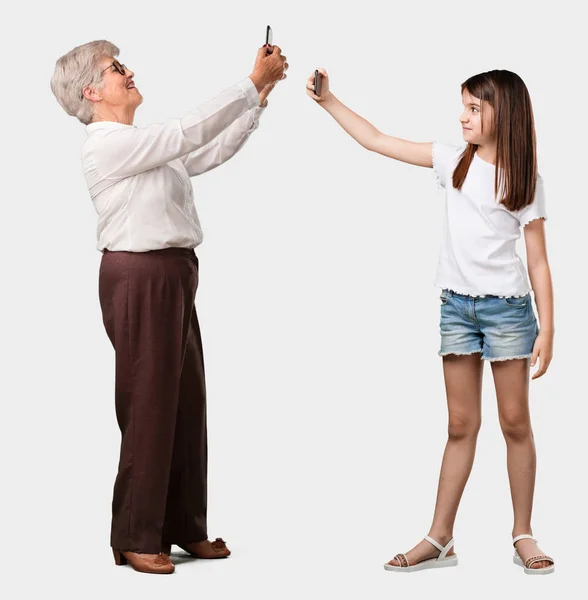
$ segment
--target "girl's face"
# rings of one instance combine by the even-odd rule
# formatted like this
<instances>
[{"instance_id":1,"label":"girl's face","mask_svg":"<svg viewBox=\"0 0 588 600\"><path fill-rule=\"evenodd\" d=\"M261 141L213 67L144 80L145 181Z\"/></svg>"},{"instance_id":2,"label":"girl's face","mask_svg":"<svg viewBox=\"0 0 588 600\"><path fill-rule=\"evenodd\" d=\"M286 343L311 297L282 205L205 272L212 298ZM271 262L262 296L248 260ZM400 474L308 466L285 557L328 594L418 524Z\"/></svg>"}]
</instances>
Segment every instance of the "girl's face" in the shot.
<instances>
[{"instance_id":1,"label":"girl's face","mask_svg":"<svg viewBox=\"0 0 588 600\"><path fill-rule=\"evenodd\" d=\"M464 140L469 143L481 146L490 143L495 140L494 115L494 111L491 105L486 101L482 101L469 93L465 88L462 95L462 101L465 109L460 117Z\"/></svg>"}]
</instances>

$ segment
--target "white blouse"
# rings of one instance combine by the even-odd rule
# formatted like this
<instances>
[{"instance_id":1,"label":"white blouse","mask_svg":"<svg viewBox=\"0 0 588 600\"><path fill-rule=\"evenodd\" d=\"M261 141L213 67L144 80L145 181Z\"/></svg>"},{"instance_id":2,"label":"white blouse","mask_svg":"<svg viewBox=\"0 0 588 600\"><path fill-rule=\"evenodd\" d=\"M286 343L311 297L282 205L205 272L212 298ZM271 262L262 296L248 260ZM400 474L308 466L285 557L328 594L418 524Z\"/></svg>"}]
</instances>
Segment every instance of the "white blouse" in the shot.
<instances>
[{"instance_id":1,"label":"white blouse","mask_svg":"<svg viewBox=\"0 0 588 600\"><path fill-rule=\"evenodd\" d=\"M463 294L474 296L494 295L499 296L524 296L531 290L526 268L516 251L516 241L521 237L521 229L530 222L538 218L546 219L544 185L540 175L537 180L535 197L533 203L519 211L510 211L497 201L494 190L495 166L475 155L461 190L455 189L452 184L452 174L465 147L435 142L433 146L433 166L439 183L446 191L446 207L443 233L435 285Z\"/></svg>"},{"instance_id":2,"label":"white blouse","mask_svg":"<svg viewBox=\"0 0 588 600\"><path fill-rule=\"evenodd\" d=\"M204 173L227 161L241 148L258 125L258 120L267 105L259 106L260 96L251 79L247 77L181 118L175 118L145 127L140 127L107 121L93 122L86 126L88 137L82 146L82 166L91 197L98 215L97 250L142 252L170 247L194 248L202 242L202 231L194 203L193 191L190 177Z\"/></svg>"}]
</instances>

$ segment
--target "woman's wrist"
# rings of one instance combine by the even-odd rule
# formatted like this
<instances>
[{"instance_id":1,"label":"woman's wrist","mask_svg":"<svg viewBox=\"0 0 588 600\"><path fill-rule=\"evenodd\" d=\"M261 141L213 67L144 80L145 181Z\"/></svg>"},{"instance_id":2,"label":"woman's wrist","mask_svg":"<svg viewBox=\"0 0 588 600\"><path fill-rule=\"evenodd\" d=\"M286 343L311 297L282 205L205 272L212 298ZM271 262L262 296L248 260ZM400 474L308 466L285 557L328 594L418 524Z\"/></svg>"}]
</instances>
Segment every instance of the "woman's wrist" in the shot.
<instances>
[{"instance_id":1,"label":"woman's wrist","mask_svg":"<svg viewBox=\"0 0 588 600\"><path fill-rule=\"evenodd\" d=\"M260 95L266 84L262 82L260 77L258 77L255 73L251 73L249 77L255 86L257 90Z\"/></svg>"},{"instance_id":2,"label":"woman's wrist","mask_svg":"<svg viewBox=\"0 0 588 600\"><path fill-rule=\"evenodd\" d=\"M260 99L259 106L266 106L267 104L267 99L269 95L273 90L275 86L275 84L269 84L264 87L260 94Z\"/></svg>"}]
</instances>

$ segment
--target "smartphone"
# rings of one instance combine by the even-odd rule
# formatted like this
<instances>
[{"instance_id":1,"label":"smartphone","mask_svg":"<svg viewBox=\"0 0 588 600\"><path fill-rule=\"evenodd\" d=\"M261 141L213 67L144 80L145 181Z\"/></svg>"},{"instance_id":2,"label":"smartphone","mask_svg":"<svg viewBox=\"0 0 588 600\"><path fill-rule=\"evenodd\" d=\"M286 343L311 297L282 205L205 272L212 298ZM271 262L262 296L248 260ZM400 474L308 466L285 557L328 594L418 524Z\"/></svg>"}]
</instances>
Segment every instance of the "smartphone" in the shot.
<instances>
[{"instance_id":1,"label":"smartphone","mask_svg":"<svg viewBox=\"0 0 588 600\"><path fill-rule=\"evenodd\" d=\"M315 95L319 96L321 95L322 83L322 79L323 77L321 73L317 70L315 70L314 84L314 88L313 90Z\"/></svg>"},{"instance_id":2,"label":"smartphone","mask_svg":"<svg viewBox=\"0 0 588 600\"><path fill-rule=\"evenodd\" d=\"M266 39L265 44L269 46L273 46L273 33L272 29L268 24L266 31ZM266 55L271 53L267 47L266 51Z\"/></svg>"}]
</instances>

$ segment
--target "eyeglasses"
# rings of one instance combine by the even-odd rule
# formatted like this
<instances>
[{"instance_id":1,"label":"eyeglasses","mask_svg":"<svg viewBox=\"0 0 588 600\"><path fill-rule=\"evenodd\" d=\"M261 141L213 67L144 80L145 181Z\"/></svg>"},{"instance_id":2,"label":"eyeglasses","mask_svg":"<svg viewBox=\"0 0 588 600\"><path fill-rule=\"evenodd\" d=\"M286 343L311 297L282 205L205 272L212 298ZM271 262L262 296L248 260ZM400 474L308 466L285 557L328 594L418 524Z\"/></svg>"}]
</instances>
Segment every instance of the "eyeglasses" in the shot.
<instances>
[{"instance_id":1,"label":"eyeglasses","mask_svg":"<svg viewBox=\"0 0 588 600\"><path fill-rule=\"evenodd\" d=\"M102 71L101 70L101 74L112 67L114 67L117 72L124 76L126 73L126 65L120 63L115 59L112 64Z\"/></svg>"},{"instance_id":2,"label":"eyeglasses","mask_svg":"<svg viewBox=\"0 0 588 600\"><path fill-rule=\"evenodd\" d=\"M126 75L126 69L127 69L126 65L122 64L117 60L115 59L109 66L100 72L101 76L104 72L113 67L120 74L124 76ZM84 99L83 93L80 94L80 99Z\"/></svg>"}]
</instances>

